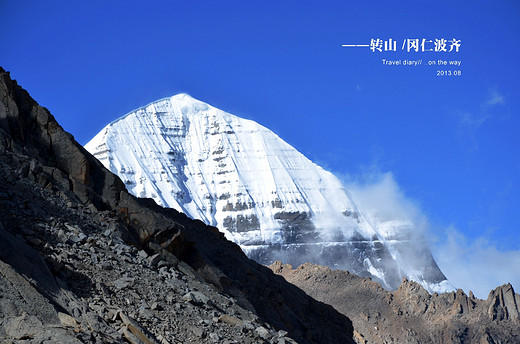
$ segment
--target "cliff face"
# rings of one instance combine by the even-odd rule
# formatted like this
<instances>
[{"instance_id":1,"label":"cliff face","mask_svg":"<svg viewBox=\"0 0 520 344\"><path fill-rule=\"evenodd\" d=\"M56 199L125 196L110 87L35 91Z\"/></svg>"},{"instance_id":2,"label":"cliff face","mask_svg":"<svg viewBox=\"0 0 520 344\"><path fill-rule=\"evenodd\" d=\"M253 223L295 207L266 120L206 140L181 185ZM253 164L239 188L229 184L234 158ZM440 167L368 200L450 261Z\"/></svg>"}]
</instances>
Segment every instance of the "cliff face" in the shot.
<instances>
[{"instance_id":1,"label":"cliff face","mask_svg":"<svg viewBox=\"0 0 520 344\"><path fill-rule=\"evenodd\" d=\"M332 270L327 267L305 264L295 269L277 262L269 266L273 271L304 290L316 299L334 306L337 310L346 315L353 321L356 339L361 343L513 343L520 342L519 302L520 295L515 293L510 284L504 285L490 292L487 300L479 300L471 294L467 295L460 289L455 292L431 295L417 283L405 279L397 291L391 292L383 290L377 283L344 271Z\"/></svg>"},{"instance_id":2,"label":"cliff face","mask_svg":"<svg viewBox=\"0 0 520 344\"><path fill-rule=\"evenodd\" d=\"M352 325L349 319L328 306L316 301L269 270L248 259L236 244L227 241L217 229L192 220L172 209L163 209L149 199L138 199L128 193L122 181L106 169L61 128L47 109L40 106L0 67L0 172L3 181L0 186L0 234L2 238L0 254L0 280L1 306L0 338L23 340L37 338L59 342L120 342L124 336L130 342L227 342L297 341L303 343L352 343Z\"/></svg>"}]
</instances>

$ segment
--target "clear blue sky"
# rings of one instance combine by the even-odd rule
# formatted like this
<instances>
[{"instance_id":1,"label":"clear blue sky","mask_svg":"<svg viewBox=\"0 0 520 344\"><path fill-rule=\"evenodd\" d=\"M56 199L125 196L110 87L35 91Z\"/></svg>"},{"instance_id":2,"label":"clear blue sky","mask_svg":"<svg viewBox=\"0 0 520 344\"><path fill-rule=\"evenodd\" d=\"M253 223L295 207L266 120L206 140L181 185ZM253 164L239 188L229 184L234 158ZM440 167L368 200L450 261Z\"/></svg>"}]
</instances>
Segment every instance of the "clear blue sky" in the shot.
<instances>
[{"instance_id":1,"label":"clear blue sky","mask_svg":"<svg viewBox=\"0 0 520 344\"><path fill-rule=\"evenodd\" d=\"M40 104L49 108L62 126L84 144L109 122L133 109L160 98L183 92L234 114L255 120L272 130L312 160L336 173L360 178L368 169L391 173L405 195L419 204L442 243L453 230L466 241L460 251L491 247L499 259L504 252L520 257L520 121L518 117L520 98L520 2L511 0L485 1L404 1L399 3L378 1L148 1L56 1L0 0L0 63ZM403 39L431 39L440 38L461 40L460 52L406 52L401 49ZM373 52L368 48L345 48L341 44L366 44L376 38L397 40L397 51ZM462 60L460 68L446 67L442 70L461 70L462 76L437 76L438 67L425 65L428 60ZM422 60L422 66L383 66L383 60ZM520 267L511 265L508 270L520 276Z\"/></svg>"}]
</instances>

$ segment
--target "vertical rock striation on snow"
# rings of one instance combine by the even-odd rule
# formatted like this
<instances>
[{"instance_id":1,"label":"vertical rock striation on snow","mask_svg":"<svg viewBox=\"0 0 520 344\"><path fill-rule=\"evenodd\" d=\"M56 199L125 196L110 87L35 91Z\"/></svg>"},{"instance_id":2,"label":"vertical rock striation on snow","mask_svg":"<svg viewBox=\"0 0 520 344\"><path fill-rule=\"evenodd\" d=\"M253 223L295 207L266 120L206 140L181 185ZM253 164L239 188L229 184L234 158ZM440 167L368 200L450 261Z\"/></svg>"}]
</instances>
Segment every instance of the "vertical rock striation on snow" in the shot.
<instances>
[{"instance_id":1,"label":"vertical rock striation on snow","mask_svg":"<svg viewBox=\"0 0 520 344\"><path fill-rule=\"evenodd\" d=\"M311 262L351 271L362 276L373 278L389 289L397 289L403 277L417 281L431 292L443 292L453 289L436 264L427 246L415 233L410 223L399 219L391 219L384 222L369 218L353 201L348 192L334 175L312 162L268 129L253 121L237 117L183 94L159 100L133 111L108 125L84 147L121 178L130 192L139 197L153 198L160 205L173 208L222 230L227 238L237 243L252 258L267 265L278 259L293 265Z\"/></svg>"}]
</instances>

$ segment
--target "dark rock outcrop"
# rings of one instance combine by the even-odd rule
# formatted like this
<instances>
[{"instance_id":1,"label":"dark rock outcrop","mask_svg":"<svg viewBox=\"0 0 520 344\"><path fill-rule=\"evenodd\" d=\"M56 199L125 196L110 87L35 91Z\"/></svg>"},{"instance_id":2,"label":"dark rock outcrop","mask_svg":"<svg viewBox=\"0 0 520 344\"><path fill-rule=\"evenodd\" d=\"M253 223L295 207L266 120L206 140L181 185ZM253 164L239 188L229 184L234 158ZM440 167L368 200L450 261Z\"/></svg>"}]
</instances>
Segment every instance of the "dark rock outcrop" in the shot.
<instances>
[{"instance_id":1,"label":"dark rock outcrop","mask_svg":"<svg viewBox=\"0 0 520 344\"><path fill-rule=\"evenodd\" d=\"M316 301L266 268L248 259L236 245L226 240L217 229L193 220L174 210L161 208L150 199L138 199L128 193L120 179L107 170L62 129L47 109L41 107L0 67L0 171L2 183L0 189L0 234L2 238L0 257L0 299L2 315L0 322L0 337L12 340L40 339L58 343L89 342L119 342L124 338L130 342L251 342L306 343L351 343L353 330L351 321L329 306ZM32 334L35 326L44 329Z\"/></svg>"},{"instance_id":2,"label":"dark rock outcrop","mask_svg":"<svg viewBox=\"0 0 520 344\"><path fill-rule=\"evenodd\" d=\"M508 320L519 321L520 317L519 304L520 306L520 295L515 293L513 288L510 284L506 284L491 291L488 297L487 302L489 304L488 313L489 317L493 320Z\"/></svg>"}]
</instances>

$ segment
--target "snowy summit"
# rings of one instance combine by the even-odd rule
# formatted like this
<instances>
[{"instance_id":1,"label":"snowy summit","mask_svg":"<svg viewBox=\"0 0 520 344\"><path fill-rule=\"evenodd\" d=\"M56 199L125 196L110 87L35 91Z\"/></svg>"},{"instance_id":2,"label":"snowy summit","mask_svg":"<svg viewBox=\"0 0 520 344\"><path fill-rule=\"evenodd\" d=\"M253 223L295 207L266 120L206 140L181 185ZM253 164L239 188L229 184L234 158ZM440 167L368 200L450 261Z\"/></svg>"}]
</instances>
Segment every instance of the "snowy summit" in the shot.
<instances>
[{"instance_id":1,"label":"snowy summit","mask_svg":"<svg viewBox=\"0 0 520 344\"><path fill-rule=\"evenodd\" d=\"M130 192L139 197L153 198L160 205L177 209L196 219L217 227L231 240L239 244L249 257L267 265L276 259L294 265L310 262L347 270L360 275L373 278L389 289L397 289L403 277L420 282L429 292L442 292L454 289L439 269L425 243L414 235L414 229L408 221L399 219L379 220L369 218L354 202L348 192L334 175L315 164L268 129L253 121L237 117L197 100L184 93L156 101L133 111L109 124L84 147L110 170L120 176Z\"/></svg>"}]
</instances>

